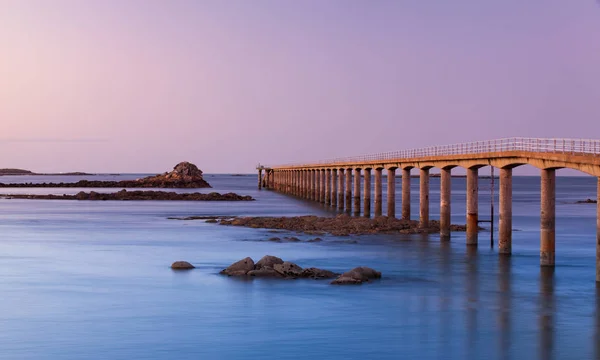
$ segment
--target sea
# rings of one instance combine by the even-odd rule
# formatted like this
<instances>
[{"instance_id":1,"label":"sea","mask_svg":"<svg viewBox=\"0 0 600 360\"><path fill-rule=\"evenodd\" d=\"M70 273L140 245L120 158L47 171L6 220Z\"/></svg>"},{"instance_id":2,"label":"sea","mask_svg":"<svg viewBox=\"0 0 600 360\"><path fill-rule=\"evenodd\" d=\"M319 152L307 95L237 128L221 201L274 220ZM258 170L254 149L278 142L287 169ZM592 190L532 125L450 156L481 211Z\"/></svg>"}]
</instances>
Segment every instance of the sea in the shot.
<instances>
[{"instance_id":1,"label":"sea","mask_svg":"<svg viewBox=\"0 0 600 360\"><path fill-rule=\"evenodd\" d=\"M270 230L223 226L199 220L187 221L168 218L194 216L291 216L302 215L335 216L337 212L319 204L257 187L256 175L204 175L213 188L177 191L232 192L255 197L255 202L84 201L0 199L0 360L69 359L424 359L600 359L600 291L595 282L596 205L575 203L597 195L595 177L558 177L556 199L556 268L541 268L539 259L540 225L540 177L513 177L513 256L498 256L497 233L490 232L490 223L483 223L477 248L465 246L465 233L453 233L450 241L440 241L439 234L409 235L321 236L322 242L273 243L269 237L295 236L306 241L316 236L291 233L274 234ZM256 261L268 253L307 267L317 267L339 272L366 265L382 272L382 280L358 286L335 286L324 280L239 279L219 275L219 271L247 255ZM465 178L452 179L452 223L465 224L466 210ZM0 182L69 182L87 178L80 176L2 176ZM491 218L490 178L479 180L479 209L482 220ZM0 190L3 194L71 194L90 189L14 188ZM431 178L430 218L439 219L439 178ZM413 220L418 218L418 178L411 181ZM140 178L144 173L86 177L95 180L120 180ZM186 260L198 267L181 273L170 269L172 261ZM397 182L398 213L400 208L400 181ZM92 189L101 193L116 189Z\"/></svg>"}]
</instances>

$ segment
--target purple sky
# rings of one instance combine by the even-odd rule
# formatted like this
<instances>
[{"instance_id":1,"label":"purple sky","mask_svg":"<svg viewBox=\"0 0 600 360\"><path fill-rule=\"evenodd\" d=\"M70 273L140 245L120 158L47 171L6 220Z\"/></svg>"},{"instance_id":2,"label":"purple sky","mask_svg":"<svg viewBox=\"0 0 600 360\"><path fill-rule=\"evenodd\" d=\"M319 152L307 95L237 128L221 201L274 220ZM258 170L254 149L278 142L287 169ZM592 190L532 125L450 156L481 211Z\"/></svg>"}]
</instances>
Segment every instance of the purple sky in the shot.
<instances>
[{"instance_id":1,"label":"purple sky","mask_svg":"<svg viewBox=\"0 0 600 360\"><path fill-rule=\"evenodd\" d=\"M600 138L600 5L595 0L456 0L354 1L350 0L256 1L71 0L1 0L0 11L0 167L18 167L42 171L161 172L182 160L192 161L206 172L252 172L257 162L273 164L372 153L433 145L516 136Z\"/></svg>"}]
</instances>

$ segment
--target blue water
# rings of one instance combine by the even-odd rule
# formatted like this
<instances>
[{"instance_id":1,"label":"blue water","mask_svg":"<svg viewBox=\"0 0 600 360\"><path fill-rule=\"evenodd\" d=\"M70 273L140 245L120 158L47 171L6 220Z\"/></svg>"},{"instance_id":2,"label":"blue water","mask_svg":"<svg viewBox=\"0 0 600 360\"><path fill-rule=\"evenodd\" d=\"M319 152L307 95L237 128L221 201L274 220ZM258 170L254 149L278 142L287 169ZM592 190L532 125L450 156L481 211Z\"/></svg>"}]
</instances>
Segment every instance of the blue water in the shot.
<instances>
[{"instance_id":1,"label":"blue water","mask_svg":"<svg viewBox=\"0 0 600 360\"><path fill-rule=\"evenodd\" d=\"M325 236L323 243L273 243L264 240L274 235L267 230L226 227L197 221L167 220L171 216L208 215L334 215L322 206L265 190L256 190L256 176L206 176L214 188L201 191L235 192L255 196L256 202L91 202L0 199L0 359L245 359L256 358L293 359L600 359L600 297L595 284L595 206L572 202L596 196L596 178L557 178L557 265L554 272L541 271L539 264L539 177L514 177L513 257L501 258L489 245L489 232L482 232L478 249L466 249L464 233L454 233L450 243L440 243L438 235L386 235L351 237L359 243L347 243L348 237ZM276 255L305 267L315 266L341 272L362 264L383 271L382 281L355 287L337 287L315 280L239 280L218 275L218 271L246 255L256 260L266 254ZM454 178L452 193L452 222L465 223L465 179ZM488 180L480 179L480 218L489 216ZM69 181L80 179L48 177L0 177L0 182ZM0 189L1 193L75 193L81 189ZM439 211L439 179L431 179L431 216L437 219ZM171 271L168 266L175 260L188 260L199 268L185 273ZM414 217L418 214L418 179L412 183Z\"/></svg>"}]
</instances>

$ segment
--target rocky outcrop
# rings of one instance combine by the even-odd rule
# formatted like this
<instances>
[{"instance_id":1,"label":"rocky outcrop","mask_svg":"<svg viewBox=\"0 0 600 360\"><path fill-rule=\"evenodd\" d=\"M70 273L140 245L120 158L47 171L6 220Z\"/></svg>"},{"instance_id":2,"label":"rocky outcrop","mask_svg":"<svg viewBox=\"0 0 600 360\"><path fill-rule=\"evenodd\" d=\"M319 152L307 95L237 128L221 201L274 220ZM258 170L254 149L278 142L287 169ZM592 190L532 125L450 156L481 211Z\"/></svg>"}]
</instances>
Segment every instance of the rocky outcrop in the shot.
<instances>
[{"instance_id":1,"label":"rocky outcrop","mask_svg":"<svg viewBox=\"0 0 600 360\"><path fill-rule=\"evenodd\" d=\"M286 261L274 256L266 255L255 264L251 258L243 259L231 265L219 273L230 276L243 276L267 278L298 279L296 278L319 279L330 279L335 277L339 274L330 271L312 267L305 269L294 263Z\"/></svg>"},{"instance_id":2,"label":"rocky outcrop","mask_svg":"<svg viewBox=\"0 0 600 360\"><path fill-rule=\"evenodd\" d=\"M367 267L357 267L341 275L330 283L333 284L339 285L356 284L361 284L372 280L381 278L381 273L371 268Z\"/></svg>"},{"instance_id":3,"label":"rocky outcrop","mask_svg":"<svg viewBox=\"0 0 600 360\"><path fill-rule=\"evenodd\" d=\"M240 226L254 228L261 228L287 230L305 233L305 234L328 233L337 236L341 236L384 233L398 233L402 234L423 233L438 233L440 229L439 221L431 220L428 229L421 228L418 221L400 219L385 217L366 218L362 217L351 217L347 215L339 215L335 217L302 216L294 217L243 217L232 219L224 219L219 222L221 225ZM460 225L451 225L451 231L466 231L466 226ZM289 241L294 241L295 238L288 238Z\"/></svg>"},{"instance_id":4,"label":"rocky outcrop","mask_svg":"<svg viewBox=\"0 0 600 360\"><path fill-rule=\"evenodd\" d=\"M265 267L273 268L274 266L279 264L283 264L284 262L281 258L275 257L277 256L266 255L258 261L255 265L255 267L257 270L262 268Z\"/></svg>"},{"instance_id":5,"label":"rocky outcrop","mask_svg":"<svg viewBox=\"0 0 600 360\"><path fill-rule=\"evenodd\" d=\"M220 272L222 274L230 276L238 276L247 275L247 273L255 269L255 265L254 260L249 257L247 257L237 262L236 262Z\"/></svg>"},{"instance_id":6,"label":"rocky outcrop","mask_svg":"<svg viewBox=\"0 0 600 360\"><path fill-rule=\"evenodd\" d=\"M0 187L14 187L18 188L29 187L80 188L176 188L210 188L210 184L203 179L202 171L194 164L187 162L183 162L176 165L172 171L162 174L143 178L135 180L111 181L97 181L83 180L72 183L34 183L4 184L0 183Z\"/></svg>"},{"instance_id":7,"label":"rocky outcrop","mask_svg":"<svg viewBox=\"0 0 600 360\"><path fill-rule=\"evenodd\" d=\"M92 191L88 193L82 191L74 195L30 195L22 194L0 195L17 199L57 200L101 200L105 201L110 200L133 201L145 200L194 201L250 201L255 200L250 196L244 196L233 193L222 194L214 192L206 194L196 192L194 193L179 193L167 191L143 191L139 190L133 191L128 191L124 189L115 193L100 193ZM213 222L218 222L212 218Z\"/></svg>"},{"instance_id":8,"label":"rocky outcrop","mask_svg":"<svg viewBox=\"0 0 600 360\"><path fill-rule=\"evenodd\" d=\"M171 269L176 270L190 270L196 268L192 264L186 261L176 261L171 265Z\"/></svg>"},{"instance_id":9,"label":"rocky outcrop","mask_svg":"<svg viewBox=\"0 0 600 360\"><path fill-rule=\"evenodd\" d=\"M587 198L589 199L577 201L576 203L581 204L596 204L597 202L597 200L591 199Z\"/></svg>"}]
</instances>

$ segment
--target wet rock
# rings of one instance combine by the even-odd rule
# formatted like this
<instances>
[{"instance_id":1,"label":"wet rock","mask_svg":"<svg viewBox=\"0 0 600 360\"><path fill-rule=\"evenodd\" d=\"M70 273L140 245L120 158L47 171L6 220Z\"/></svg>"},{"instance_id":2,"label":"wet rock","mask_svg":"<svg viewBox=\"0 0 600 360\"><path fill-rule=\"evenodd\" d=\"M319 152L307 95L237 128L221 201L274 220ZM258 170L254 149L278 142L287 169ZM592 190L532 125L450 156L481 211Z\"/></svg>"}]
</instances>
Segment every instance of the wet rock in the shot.
<instances>
[{"instance_id":1,"label":"wet rock","mask_svg":"<svg viewBox=\"0 0 600 360\"><path fill-rule=\"evenodd\" d=\"M219 222L215 219L209 219L204 222L208 223L217 223Z\"/></svg>"},{"instance_id":2,"label":"wet rock","mask_svg":"<svg viewBox=\"0 0 600 360\"><path fill-rule=\"evenodd\" d=\"M576 203L579 204L596 204L597 202L597 200L591 199L587 198L589 199L577 201Z\"/></svg>"},{"instance_id":3,"label":"wet rock","mask_svg":"<svg viewBox=\"0 0 600 360\"><path fill-rule=\"evenodd\" d=\"M320 242L324 241L321 238L317 237L318 238L311 239L306 242L312 243L319 242Z\"/></svg>"},{"instance_id":4,"label":"wet rock","mask_svg":"<svg viewBox=\"0 0 600 360\"><path fill-rule=\"evenodd\" d=\"M275 257L277 256L266 255L258 261L255 265L255 269L258 270L264 267L267 267L272 268L277 264L283 264L284 262L281 258Z\"/></svg>"},{"instance_id":5,"label":"wet rock","mask_svg":"<svg viewBox=\"0 0 600 360\"><path fill-rule=\"evenodd\" d=\"M196 268L190 263L186 261L176 261L171 265L171 269L176 270L188 270Z\"/></svg>"},{"instance_id":6,"label":"wet rock","mask_svg":"<svg viewBox=\"0 0 600 360\"><path fill-rule=\"evenodd\" d=\"M301 240L296 237L284 237L284 239L290 242L300 242Z\"/></svg>"},{"instance_id":7,"label":"wet rock","mask_svg":"<svg viewBox=\"0 0 600 360\"><path fill-rule=\"evenodd\" d=\"M246 257L246 258L236 262L220 272L222 274L230 276L239 276L246 275L250 271L254 270L254 261L250 257Z\"/></svg>"},{"instance_id":8,"label":"wet rock","mask_svg":"<svg viewBox=\"0 0 600 360\"><path fill-rule=\"evenodd\" d=\"M273 267L264 266L262 268L250 271L246 274L249 276L258 277L266 277L281 278L284 276L283 275L272 268Z\"/></svg>"},{"instance_id":9,"label":"wet rock","mask_svg":"<svg viewBox=\"0 0 600 360\"><path fill-rule=\"evenodd\" d=\"M326 279L333 278L339 275L333 272L326 270L325 270L312 267L310 268L304 269L301 274L300 277L306 278L317 279Z\"/></svg>"},{"instance_id":10,"label":"wet rock","mask_svg":"<svg viewBox=\"0 0 600 360\"><path fill-rule=\"evenodd\" d=\"M275 264L273 268L278 272L284 276L286 277L290 277L294 278L296 277L300 277L303 271L301 267L296 264L286 261L281 264Z\"/></svg>"},{"instance_id":11,"label":"wet rock","mask_svg":"<svg viewBox=\"0 0 600 360\"><path fill-rule=\"evenodd\" d=\"M281 242L281 239L278 237L272 237L268 239L268 241L275 242Z\"/></svg>"},{"instance_id":12,"label":"wet rock","mask_svg":"<svg viewBox=\"0 0 600 360\"><path fill-rule=\"evenodd\" d=\"M347 284L361 284L364 282L368 282L372 280L381 278L381 273L371 268L367 267L358 267L342 274L338 278L331 282L331 284L336 284L340 285Z\"/></svg>"}]
</instances>

